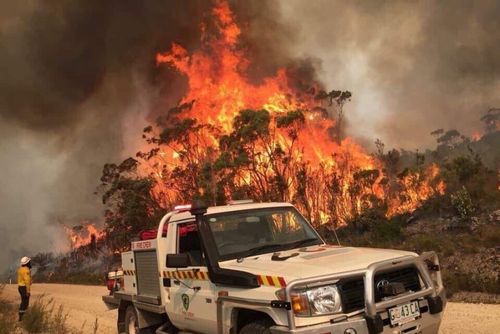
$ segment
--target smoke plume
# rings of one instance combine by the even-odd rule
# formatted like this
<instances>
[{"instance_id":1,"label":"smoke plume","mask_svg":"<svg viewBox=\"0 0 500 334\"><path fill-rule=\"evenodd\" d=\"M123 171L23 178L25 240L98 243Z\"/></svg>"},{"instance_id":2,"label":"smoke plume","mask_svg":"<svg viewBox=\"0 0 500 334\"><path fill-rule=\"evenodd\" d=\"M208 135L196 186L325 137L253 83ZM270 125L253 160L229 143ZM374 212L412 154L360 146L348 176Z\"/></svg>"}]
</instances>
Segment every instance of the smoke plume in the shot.
<instances>
[{"instance_id":1,"label":"smoke plume","mask_svg":"<svg viewBox=\"0 0 500 334\"><path fill-rule=\"evenodd\" d=\"M212 3L208 1L59 0L38 2L0 1L0 245L0 270L13 263L22 255L60 249L64 246L58 222L77 224L82 218L99 222L102 216L100 198L94 194L104 163L119 161L137 150L142 128L175 103L182 95L186 82L166 66L156 67L155 54L170 48L172 42L180 43L190 51L199 46L201 24L205 22ZM347 89L354 93L353 102L347 106L349 133L369 142L378 136L390 144L412 148L430 143L428 133L438 127L453 128L466 132L479 127L478 118L489 106L499 106L500 76L500 30L498 2L381 2L269 1L229 1L242 28L243 46L252 64L248 75L255 82L274 72L278 66L299 66L301 74L313 78L317 73L328 88Z\"/></svg>"},{"instance_id":2,"label":"smoke plume","mask_svg":"<svg viewBox=\"0 0 500 334\"><path fill-rule=\"evenodd\" d=\"M349 133L373 143L374 138L380 138L391 146L410 148L429 147L434 139L428 134L437 128L456 129L468 135L483 128L479 118L490 108L500 105L500 14L500 2L494 0L478 1L423 1L419 2L403 1L307 1L294 0L281 3L286 24L294 23L299 33L293 51L295 55L315 57L321 60L322 66L318 74L327 87L349 88L354 94L352 102L347 107Z\"/></svg>"},{"instance_id":3,"label":"smoke plume","mask_svg":"<svg viewBox=\"0 0 500 334\"><path fill-rule=\"evenodd\" d=\"M142 128L160 114L175 104L182 95L185 81L166 67L160 68L155 65L155 53L169 49L173 41L193 50L199 46L201 24L205 22L212 5L210 1L134 1L65 0L38 2L0 2L0 174L2 178L0 189L0 241L3 250L0 256L0 271L11 265L15 265L20 257L39 251L61 250L66 246L59 223L77 225L82 219L99 222L102 216L100 198L94 194L99 181L103 165L108 162L116 162L135 153L139 146ZM280 29L276 20L278 7L270 2L250 3L231 3L239 18L245 23L243 38L252 58L259 66L254 67L252 79L257 80L274 71L286 58L287 51L281 47L288 35L285 28Z\"/></svg>"}]
</instances>

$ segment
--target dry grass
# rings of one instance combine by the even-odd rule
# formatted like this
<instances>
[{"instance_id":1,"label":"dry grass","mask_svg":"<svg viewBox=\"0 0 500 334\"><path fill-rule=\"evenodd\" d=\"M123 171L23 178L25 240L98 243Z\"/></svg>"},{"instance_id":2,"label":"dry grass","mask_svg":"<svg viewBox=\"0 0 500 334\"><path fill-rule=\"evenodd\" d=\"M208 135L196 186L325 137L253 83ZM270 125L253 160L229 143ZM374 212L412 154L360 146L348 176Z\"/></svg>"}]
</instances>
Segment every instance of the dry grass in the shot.
<instances>
[{"instance_id":1,"label":"dry grass","mask_svg":"<svg viewBox=\"0 0 500 334\"><path fill-rule=\"evenodd\" d=\"M68 315L65 311L62 305L57 307L54 303L53 299L47 299L42 295L41 297L37 298L33 304L28 309L22 321L23 327L25 329L30 333L59 334L82 334L85 323L82 325L81 329L73 329L69 327L67 323ZM93 328L94 334L97 333L98 327L97 318Z\"/></svg>"},{"instance_id":2,"label":"dry grass","mask_svg":"<svg viewBox=\"0 0 500 334\"><path fill-rule=\"evenodd\" d=\"M10 334L15 332L16 328L16 316L17 316L15 307L10 303L2 298L2 294L6 284L1 284L0 287L0 334Z\"/></svg>"},{"instance_id":3,"label":"dry grass","mask_svg":"<svg viewBox=\"0 0 500 334\"><path fill-rule=\"evenodd\" d=\"M1 298L2 292L5 287L4 283L0 287L0 334L26 333L33 334L39 333L48 334L83 334L84 323L80 329L74 329L69 327L67 323L68 315L62 306L57 307L52 299L48 299L43 295L34 300L29 307L23 318L22 322L17 322L17 307L11 303ZM96 317L93 327L93 333L96 334L98 331L98 321Z\"/></svg>"}]
</instances>

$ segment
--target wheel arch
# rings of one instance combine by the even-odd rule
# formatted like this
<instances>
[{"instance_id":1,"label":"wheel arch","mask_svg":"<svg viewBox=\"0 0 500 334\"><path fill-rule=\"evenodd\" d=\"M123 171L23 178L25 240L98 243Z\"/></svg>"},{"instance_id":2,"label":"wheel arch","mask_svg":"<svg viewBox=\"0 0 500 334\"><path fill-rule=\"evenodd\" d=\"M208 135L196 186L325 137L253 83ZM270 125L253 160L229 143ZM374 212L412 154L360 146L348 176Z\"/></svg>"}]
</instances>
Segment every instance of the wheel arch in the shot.
<instances>
[{"instance_id":1,"label":"wheel arch","mask_svg":"<svg viewBox=\"0 0 500 334\"><path fill-rule=\"evenodd\" d=\"M126 328L125 327L125 316L127 308L131 305L133 306L133 303L129 301L125 300L120 300L120 302L118 308L118 312L117 327L118 333L125 333Z\"/></svg>"},{"instance_id":2,"label":"wheel arch","mask_svg":"<svg viewBox=\"0 0 500 334\"><path fill-rule=\"evenodd\" d=\"M135 311L137 317L139 329L143 329L148 328L152 326L159 326L164 324L168 322L168 318L166 314L159 314L146 311L139 308L131 301L121 300L118 309L118 316L117 325L118 333L125 333L126 327L125 319L126 311L129 307L133 307Z\"/></svg>"},{"instance_id":3,"label":"wheel arch","mask_svg":"<svg viewBox=\"0 0 500 334\"><path fill-rule=\"evenodd\" d=\"M259 310L241 307L236 307L232 309L231 316L231 334L237 334L245 325L260 319L267 319L271 320L275 324L277 324L279 320L275 316L272 312L266 312L266 310L259 309Z\"/></svg>"}]
</instances>

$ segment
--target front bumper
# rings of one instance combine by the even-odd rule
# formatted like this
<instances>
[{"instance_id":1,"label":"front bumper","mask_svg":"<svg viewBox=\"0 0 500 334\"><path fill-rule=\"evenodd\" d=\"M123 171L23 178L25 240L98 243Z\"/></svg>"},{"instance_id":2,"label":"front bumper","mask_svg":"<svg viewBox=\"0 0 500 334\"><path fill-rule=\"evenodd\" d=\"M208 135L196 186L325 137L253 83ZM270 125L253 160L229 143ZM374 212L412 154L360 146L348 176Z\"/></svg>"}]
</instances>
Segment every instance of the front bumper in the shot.
<instances>
[{"instance_id":1,"label":"front bumper","mask_svg":"<svg viewBox=\"0 0 500 334\"><path fill-rule=\"evenodd\" d=\"M387 312L378 313L383 324L383 328L381 332L370 330L367 319L361 316L354 317L351 319L335 323L326 323L310 326L298 327L292 330L285 326L275 326L271 328L271 333L276 334L365 334L379 333L386 334L417 334L437 334L440 326L442 316L442 312L434 314L430 314L427 300L422 300L419 302L422 313L420 318L400 326L391 327Z\"/></svg>"},{"instance_id":2,"label":"front bumper","mask_svg":"<svg viewBox=\"0 0 500 334\"><path fill-rule=\"evenodd\" d=\"M361 312L345 315L341 317L334 318L328 323L306 326L296 326L293 311L287 312L288 326L273 326L270 331L275 334L288 333L313 334L376 334L380 333L403 334L437 334L446 302L445 292L439 270L439 262L434 252L427 252L418 257L409 256L372 264L366 270L340 273L336 275L297 280L289 284L286 289L286 299L289 303L292 289L308 284L336 280L357 275L363 275L365 283L365 309ZM377 272L391 268L398 269L410 265L415 265L419 271L424 286L420 291L409 293L376 303L374 296L374 289L373 278ZM387 308L406 303L417 299L421 308L421 316L415 320L400 326L391 326L388 317ZM431 274L427 269L431 267L438 269Z\"/></svg>"}]
</instances>

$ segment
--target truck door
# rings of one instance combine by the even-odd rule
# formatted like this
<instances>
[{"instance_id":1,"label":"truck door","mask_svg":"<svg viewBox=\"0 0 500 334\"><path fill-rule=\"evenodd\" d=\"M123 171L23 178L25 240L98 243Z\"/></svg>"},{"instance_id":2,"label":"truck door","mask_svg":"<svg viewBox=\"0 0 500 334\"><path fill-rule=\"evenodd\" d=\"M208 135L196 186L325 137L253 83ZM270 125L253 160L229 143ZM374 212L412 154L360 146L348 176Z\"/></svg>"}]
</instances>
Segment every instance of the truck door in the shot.
<instances>
[{"instance_id":1,"label":"truck door","mask_svg":"<svg viewBox=\"0 0 500 334\"><path fill-rule=\"evenodd\" d=\"M187 253L192 265L187 268L166 268L165 276L169 277L171 282L170 289L170 302L166 305L169 316L174 325L182 330L190 330L205 333L217 333L216 289L214 284L209 280L207 267L201 250L201 246L196 224L192 222L177 224L177 253Z\"/></svg>"}]
</instances>

